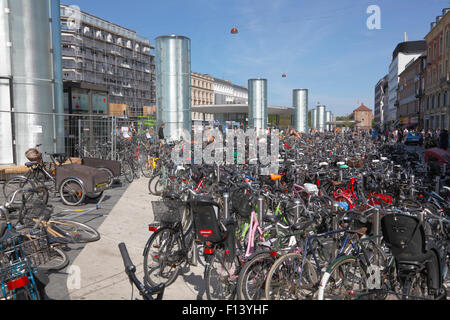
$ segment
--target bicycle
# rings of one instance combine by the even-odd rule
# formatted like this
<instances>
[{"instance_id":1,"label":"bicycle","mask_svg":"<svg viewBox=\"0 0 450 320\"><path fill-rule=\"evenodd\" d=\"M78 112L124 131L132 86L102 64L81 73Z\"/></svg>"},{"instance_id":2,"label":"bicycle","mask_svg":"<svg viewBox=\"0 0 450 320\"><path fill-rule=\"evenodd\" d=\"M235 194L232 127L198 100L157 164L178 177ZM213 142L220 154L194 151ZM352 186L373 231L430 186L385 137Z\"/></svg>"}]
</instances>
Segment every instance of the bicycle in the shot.
<instances>
[{"instance_id":1,"label":"bicycle","mask_svg":"<svg viewBox=\"0 0 450 320\"><path fill-rule=\"evenodd\" d=\"M137 279L136 274L136 267L132 262L129 256L125 243L120 243L118 246L122 257L125 268L125 272L129 279L131 284L137 287L141 296L142 296L144 300L162 300L164 293L165 287L164 283L157 286L151 287L142 283L142 282ZM152 297L156 294L156 298Z\"/></svg>"}]
</instances>

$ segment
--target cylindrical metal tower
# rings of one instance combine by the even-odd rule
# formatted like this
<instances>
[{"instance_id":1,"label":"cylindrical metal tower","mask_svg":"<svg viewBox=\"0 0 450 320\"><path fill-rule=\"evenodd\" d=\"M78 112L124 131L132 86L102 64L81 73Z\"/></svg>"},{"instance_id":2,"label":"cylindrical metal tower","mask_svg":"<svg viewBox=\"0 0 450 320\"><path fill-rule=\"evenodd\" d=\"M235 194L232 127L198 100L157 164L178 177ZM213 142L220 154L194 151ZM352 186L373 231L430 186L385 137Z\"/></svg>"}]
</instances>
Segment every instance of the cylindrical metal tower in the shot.
<instances>
[{"instance_id":1,"label":"cylindrical metal tower","mask_svg":"<svg viewBox=\"0 0 450 320\"><path fill-rule=\"evenodd\" d=\"M266 129L268 120L268 84L266 79L250 79L248 82L248 86L249 94L248 92L249 108L249 127L255 129Z\"/></svg>"},{"instance_id":2,"label":"cylindrical metal tower","mask_svg":"<svg viewBox=\"0 0 450 320\"><path fill-rule=\"evenodd\" d=\"M191 43L189 38L183 36L171 35L156 37L156 86L157 108L157 117L158 125L165 123L165 129L164 131L166 139L179 140L185 130L191 134L192 122L191 89Z\"/></svg>"},{"instance_id":3,"label":"cylindrical metal tower","mask_svg":"<svg viewBox=\"0 0 450 320\"><path fill-rule=\"evenodd\" d=\"M332 112L330 111L326 111L326 129L328 132L331 131L332 126L331 123L333 118L332 117Z\"/></svg>"},{"instance_id":4,"label":"cylindrical metal tower","mask_svg":"<svg viewBox=\"0 0 450 320\"><path fill-rule=\"evenodd\" d=\"M309 132L308 123L308 89L298 89L293 91L293 105L294 111L293 122L293 126L298 132L305 133Z\"/></svg>"},{"instance_id":5,"label":"cylindrical metal tower","mask_svg":"<svg viewBox=\"0 0 450 320\"><path fill-rule=\"evenodd\" d=\"M63 151L64 145L64 133L60 127L56 132L57 122L53 112L63 111L60 27L59 12L60 0L16 0L12 1L0 0L0 66L0 76L10 80L1 80L0 104L3 111L9 111L0 117L2 132L0 143L0 164L22 164L27 161L25 154L26 150L39 144L41 152L48 152ZM3 154L4 149L8 151Z\"/></svg>"},{"instance_id":6,"label":"cylindrical metal tower","mask_svg":"<svg viewBox=\"0 0 450 320\"><path fill-rule=\"evenodd\" d=\"M326 107L324 106L319 106L317 107L316 118L316 125L319 132L324 132L326 128L325 129L326 115Z\"/></svg>"},{"instance_id":7,"label":"cylindrical metal tower","mask_svg":"<svg viewBox=\"0 0 450 320\"><path fill-rule=\"evenodd\" d=\"M311 121L311 128L315 130L316 128L317 130L317 115L316 117L317 113L317 109L315 109L317 108L313 109L312 108L310 117Z\"/></svg>"}]
</instances>

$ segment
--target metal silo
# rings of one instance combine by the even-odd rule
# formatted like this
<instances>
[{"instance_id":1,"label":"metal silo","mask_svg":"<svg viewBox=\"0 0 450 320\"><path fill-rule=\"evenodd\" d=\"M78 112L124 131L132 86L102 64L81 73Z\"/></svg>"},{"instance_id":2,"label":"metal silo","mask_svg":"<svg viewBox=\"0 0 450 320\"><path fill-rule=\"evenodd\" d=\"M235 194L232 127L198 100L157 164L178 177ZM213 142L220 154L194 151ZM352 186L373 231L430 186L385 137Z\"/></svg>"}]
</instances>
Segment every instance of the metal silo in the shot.
<instances>
[{"instance_id":1,"label":"metal silo","mask_svg":"<svg viewBox=\"0 0 450 320\"><path fill-rule=\"evenodd\" d=\"M248 81L248 85L249 117L249 127L256 129L266 129L268 118L268 84L266 79L251 79Z\"/></svg>"},{"instance_id":2,"label":"metal silo","mask_svg":"<svg viewBox=\"0 0 450 320\"><path fill-rule=\"evenodd\" d=\"M298 89L293 91L293 106L294 110L293 123L294 128L299 132L304 133L308 133L309 130L308 125L308 89Z\"/></svg>"},{"instance_id":3,"label":"metal silo","mask_svg":"<svg viewBox=\"0 0 450 320\"><path fill-rule=\"evenodd\" d=\"M165 137L168 139L179 140L182 135L183 130L187 130L190 134L192 125L191 86L191 48L190 39L183 36L172 35L156 37L156 85L157 107L157 115L158 125L165 122Z\"/></svg>"},{"instance_id":4,"label":"metal silo","mask_svg":"<svg viewBox=\"0 0 450 320\"><path fill-rule=\"evenodd\" d=\"M316 108L311 110L311 128L313 129L317 129L317 110Z\"/></svg>"},{"instance_id":5,"label":"metal silo","mask_svg":"<svg viewBox=\"0 0 450 320\"><path fill-rule=\"evenodd\" d=\"M0 69L0 77L10 77L12 85L11 96L5 97L5 101L11 98L6 108L13 108L15 113L1 116L1 127L6 126L11 133L6 135L7 138L11 137L13 144L13 151L1 156L0 163L11 163L22 164L27 161L24 154L26 150L39 144L41 152L53 153L57 150L54 112L62 109L62 70L58 64L58 54L60 59L60 40L59 0L16 0L12 1L0 0L0 39L7 39L7 42L0 42L0 58L2 62ZM2 137L0 144L0 150L5 150L10 142ZM4 90L9 90L9 86L2 82L2 103ZM12 122L13 127L9 130ZM64 139L63 135L59 136Z\"/></svg>"},{"instance_id":6,"label":"metal silo","mask_svg":"<svg viewBox=\"0 0 450 320\"><path fill-rule=\"evenodd\" d=\"M319 132L324 132L326 128L325 129L326 115L326 107L324 106L319 106L317 107L316 118L316 125Z\"/></svg>"},{"instance_id":7,"label":"metal silo","mask_svg":"<svg viewBox=\"0 0 450 320\"><path fill-rule=\"evenodd\" d=\"M331 131L332 125L331 126L332 118L332 112L330 111L326 111L326 129L327 131Z\"/></svg>"}]
</instances>

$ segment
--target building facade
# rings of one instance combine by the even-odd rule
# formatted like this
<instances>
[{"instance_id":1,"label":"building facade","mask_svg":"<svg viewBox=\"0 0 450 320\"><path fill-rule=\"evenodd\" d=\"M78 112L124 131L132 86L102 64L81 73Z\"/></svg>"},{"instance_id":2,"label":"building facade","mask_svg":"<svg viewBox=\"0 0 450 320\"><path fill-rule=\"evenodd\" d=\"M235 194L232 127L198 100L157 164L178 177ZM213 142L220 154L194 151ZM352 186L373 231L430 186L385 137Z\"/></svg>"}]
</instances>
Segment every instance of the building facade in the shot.
<instances>
[{"instance_id":1,"label":"building facade","mask_svg":"<svg viewBox=\"0 0 450 320\"><path fill-rule=\"evenodd\" d=\"M449 89L450 79L449 75L450 41L450 9L444 9L441 15L436 18L436 21L431 23L431 30L425 37L427 45L427 66L425 76L424 119L424 126L426 130L431 129L449 129Z\"/></svg>"},{"instance_id":2,"label":"building facade","mask_svg":"<svg viewBox=\"0 0 450 320\"><path fill-rule=\"evenodd\" d=\"M191 75L191 92L192 106L213 105L214 103L214 78L209 75L192 72ZM196 112L192 112L192 121L213 121L215 116L211 114Z\"/></svg>"},{"instance_id":3,"label":"building facade","mask_svg":"<svg viewBox=\"0 0 450 320\"><path fill-rule=\"evenodd\" d=\"M214 104L218 105L233 104L248 104L248 88L234 84L230 81L217 78L214 78Z\"/></svg>"},{"instance_id":4,"label":"building facade","mask_svg":"<svg viewBox=\"0 0 450 320\"><path fill-rule=\"evenodd\" d=\"M385 131L385 117L387 116L388 98L389 91L388 82L388 74L379 81L375 87L375 94L374 115L375 127L381 130Z\"/></svg>"},{"instance_id":5,"label":"building facade","mask_svg":"<svg viewBox=\"0 0 450 320\"><path fill-rule=\"evenodd\" d=\"M394 123L397 119L397 107L399 106L398 95L399 76L404 70L407 64L412 60L422 55L426 50L426 41L407 41L398 44L393 53L392 61L389 68L388 84L389 96L386 120L386 124L390 129L394 129Z\"/></svg>"},{"instance_id":6,"label":"building facade","mask_svg":"<svg viewBox=\"0 0 450 320\"><path fill-rule=\"evenodd\" d=\"M61 29L63 65L63 78L65 85L65 106L68 113L97 113L106 114L117 109L124 110L129 115L143 115L145 107L153 106L156 102L155 89L155 58L151 51L155 48L150 45L150 41L140 36L135 32L84 12L79 12L79 21L76 25L72 23L73 15L73 9L66 5L61 5Z\"/></svg>"},{"instance_id":7,"label":"building facade","mask_svg":"<svg viewBox=\"0 0 450 320\"><path fill-rule=\"evenodd\" d=\"M371 109L370 109L366 106L363 104L355 110L353 112L350 117L350 120L352 120L356 122L355 127L356 130L365 131L372 129L372 122L374 118L374 116Z\"/></svg>"},{"instance_id":8,"label":"building facade","mask_svg":"<svg viewBox=\"0 0 450 320\"><path fill-rule=\"evenodd\" d=\"M422 98L422 92L424 88L424 80L422 76L423 75L427 56L423 55L412 60L405 66L405 70L399 75L398 98L397 119L402 127L416 128L420 128L422 124L420 113Z\"/></svg>"}]
</instances>

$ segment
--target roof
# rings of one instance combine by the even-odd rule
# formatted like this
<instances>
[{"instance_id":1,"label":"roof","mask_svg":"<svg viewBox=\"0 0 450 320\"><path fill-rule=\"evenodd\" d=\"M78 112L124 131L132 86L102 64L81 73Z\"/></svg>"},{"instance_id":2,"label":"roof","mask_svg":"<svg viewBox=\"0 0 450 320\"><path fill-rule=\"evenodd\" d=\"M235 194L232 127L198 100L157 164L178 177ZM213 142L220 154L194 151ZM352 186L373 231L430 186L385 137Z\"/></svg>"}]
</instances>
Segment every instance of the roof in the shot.
<instances>
[{"instance_id":1,"label":"roof","mask_svg":"<svg viewBox=\"0 0 450 320\"><path fill-rule=\"evenodd\" d=\"M393 57L392 59L393 61L397 57L400 52L403 53L407 54L414 53L419 53L426 52L427 48L427 42L424 40L421 40L417 41L410 41L399 43L395 49L393 53Z\"/></svg>"},{"instance_id":2,"label":"roof","mask_svg":"<svg viewBox=\"0 0 450 320\"><path fill-rule=\"evenodd\" d=\"M372 110L368 108L368 107L363 104L355 110L353 111L356 112L371 112Z\"/></svg>"}]
</instances>

